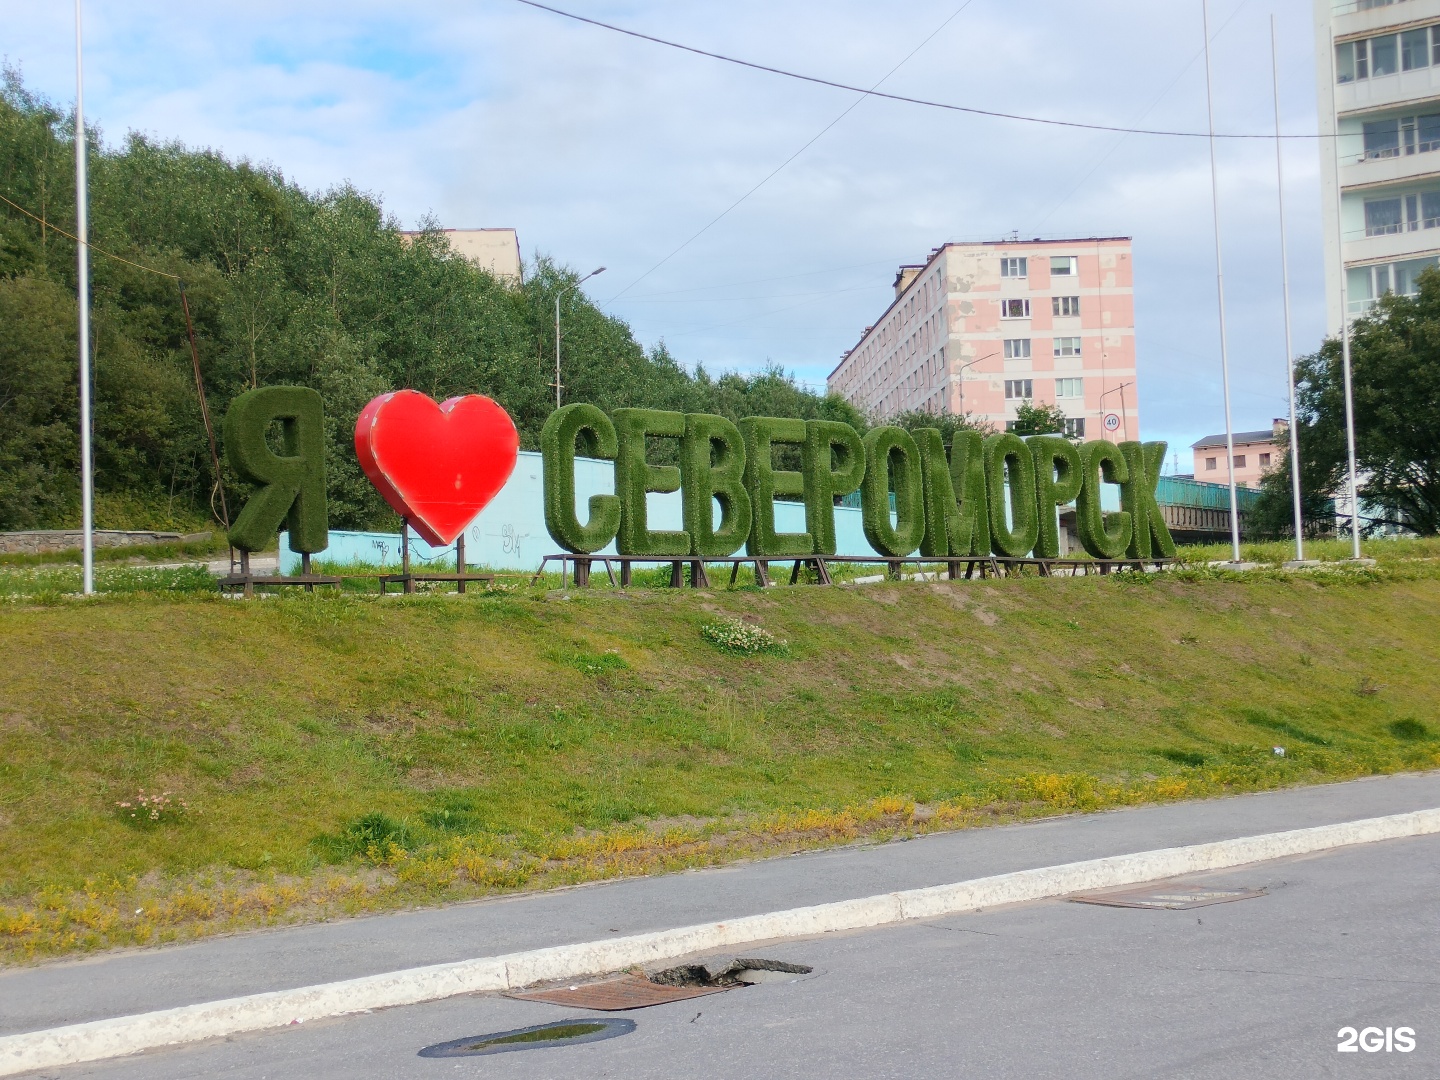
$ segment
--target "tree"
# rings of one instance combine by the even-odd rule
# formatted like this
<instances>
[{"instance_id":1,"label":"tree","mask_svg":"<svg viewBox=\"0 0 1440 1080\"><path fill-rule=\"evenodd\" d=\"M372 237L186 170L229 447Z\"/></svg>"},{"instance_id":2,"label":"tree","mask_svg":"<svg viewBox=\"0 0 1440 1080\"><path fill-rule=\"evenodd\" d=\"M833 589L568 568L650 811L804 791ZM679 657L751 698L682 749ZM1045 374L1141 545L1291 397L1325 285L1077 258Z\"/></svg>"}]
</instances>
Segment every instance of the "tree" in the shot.
<instances>
[{"instance_id":1,"label":"tree","mask_svg":"<svg viewBox=\"0 0 1440 1080\"><path fill-rule=\"evenodd\" d=\"M1290 455L1287 448L1280 462L1262 477L1256 502L1244 516L1244 527L1247 537L1274 539L1294 538L1294 514ZM1329 534L1333 529L1335 521L1334 501L1326 493L1326 480L1313 461L1307 463L1302 452L1301 495L1301 510L1305 537L1311 538Z\"/></svg>"},{"instance_id":2,"label":"tree","mask_svg":"<svg viewBox=\"0 0 1440 1080\"><path fill-rule=\"evenodd\" d=\"M1047 404L1035 404L1025 400L1017 409L1016 418L1011 429L1015 434L1023 436L1050 434L1065 434L1066 415L1058 406Z\"/></svg>"},{"instance_id":3,"label":"tree","mask_svg":"<svg viewBox=\"0 0 1440 1080\"><path fill-rule=\"evenodd\" d=\"M968 414L959 415L948 413L935 414L922 410L913 410L897 414L886 422L910 431L932 428L940 430L945 445L951 445L956 433L962 431L977 431L984 435L995 434L995 425L989 421Z\"/></svg>"}]
</instances>

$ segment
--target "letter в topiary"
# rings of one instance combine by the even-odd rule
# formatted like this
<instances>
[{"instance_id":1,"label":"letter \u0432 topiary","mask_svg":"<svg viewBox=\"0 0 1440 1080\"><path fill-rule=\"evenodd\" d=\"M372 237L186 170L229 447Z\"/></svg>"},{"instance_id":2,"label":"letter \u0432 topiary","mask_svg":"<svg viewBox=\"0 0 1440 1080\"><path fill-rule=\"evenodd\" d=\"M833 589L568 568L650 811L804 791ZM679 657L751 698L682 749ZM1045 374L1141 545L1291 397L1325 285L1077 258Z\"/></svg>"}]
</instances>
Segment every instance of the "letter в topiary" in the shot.
<instances>
[{"instance_id":1,"label":"letter \u0432 topiary","mask_svg":"<svg viewBox=\"0 0 1440 1080\"><path fill-rule=\"evenodd\" d=\"M919 454L925 527L920 546L921 555L942 558L951 553L951 532L958 532L960 510L956 500L942 435L938 429L926 428L912 432Z\"/></svg>"},{"instance_id":2,"label":"letter \u0432 topiary","mask_svg":"<svg viewBox=\"0 0 1440 1080\"><path fill-rule=\"evenodd\" d=\"M745 453L742 437L736 426L722 416L708 414L687 414L685 435L681 445L681 477L685 527L691 538L691 554L723 558L734 553L748 538L752 523L752 510L749 496L744 487ZM717 529L714 524L714 503L717 499L721 503L721 522Z\"/></svg>"},{"instance_id":3,"label":"letter \u0432 topiary","mask_svg":"<svg viewBox=\"0 0 1440 1080\"><path fill-rule=\"evenodd\" d=\"M646 461L646 436L683 438L685 431L685 416L677 412L623 407L614 411L612 418L617 436L617 452L615 460L615 488L621 500L620 524L617 537L617 550L621 555L662 557L689 555L691 544L690 535L683 531L652 531L648 529L646 493L652 491L666 493L678 490L681 482L680 470L675 466L653 466Z\"/></svg>"},{"instance_id":4,"label":"letter \u0432 topiary","mask_svg":"<svg viewBox=\"0 0 1440 1080\"><path fill-rule=\"evenodd\" d=\"M1131 514L1132 522L1132 535L1128 553L1132 559L1174 558L1175 546L1155 497L1167 446L1166 442L1124 442L1118 447L1125 457L1129 473L1128 480L1121 487L1122 507Z\"/></svg>"},{"instance_id":5,"label":"letter \u0432 topiary","mask_svg":"<svg viewBox=\"0 0 1440 1080\"><path fill-rule=\"evenodd\" d=\"M959 511L949 522L950 554L988 556L992 551L988 507L988 498L983 445L984 436L979 431L963 430L955 433L950 451L950 473L952 489L956 496Z\"/></svg>"},{"instance_id":6,"label":"letter \u0432 topiary","mask_svg":"<svg viewBox=\"0 0 1440 1080\"><path fill-rule=\"evenodd\" d=\"M777 444L803 446L806 440L806 423L798 419L759 417L746 417L738 422L745 446L745 485L750 495L752 511L752 525L746 553L767 557L792 557L813 554L815 550L812 533L776 533L775 528L774 499L775 495L804 495L804 476L799 471L774 469L772 447Z\"/></svg>"},{"instance_id":7,"label":"letter \u0432 topiary","mask_svg":"<svg viewBox=\"0 0 1440 1080\"><path fill-rule=\"evenodd\" d=\"M867 541L880 555L897 558L908 556L918 548L924 536L926 525L919 450L910 434L902 428L891 426L873 428L863 439L866 456L866 471L862 487L862 524ZM892 481L895 494L896 523L891 525L889 491Z\"/></svg>"},{"instance_id":8,"label":"letter \u0432 topiary","mask_svg":"<svg viewBox=\"0 0 1440 1080\"><path fill-rule=\"evenodd\" d=\"M258 486L228 532L229 542L244 552L262 551L274 540L282 522L287 522L290 549L311 555L328 547L328 520L324 463L325 445L322 397L313 389L295 386L270 386L247 391L232 400L222 425L226 460L242 480ZM282 455L272 452L266 437L271 424L278 420L282 425Z\"/></svg>"},{"instance_id":9,"label":"letter \u0432 topiary","mask_svg":"<svg viewBox=\"0 0 1440 1080\"><path fill-rule=\"evenodd\" d=\"M1039 529L1036 508L1034 461L1029 449L1020 437L1011 432L986 437L983 446L986 476L992 548L995 554L1012 558L1022 558L1028 555L1035 545ZM1007 526L1006 486L1007 474L1009 483L1009 522Z\"/></svg>"},{"instance_id":10,"label":"letter \u0432 topiary","mask_svg":"<svg viewBox=\"0 0 1440 1080\"><path fill-rule=\"evenodd\" d=\"M1039 558L1058 558L1060 554L1059 531L1057 508L1077 498L1082 486L1083 477L1081 457L1075 445L1065 438L1057 435L1037 435L1026 440L1034 458L1038 523L1035 555Z\"/></svg>"},{"instance_id":11,"label":"letter \u0432 topiary","mask_svg":"<svg viewBox=\"0 0 1440 1080\"><path fill-rule=\"evenodd\" d=\"M1095 440L1081 446L1083 482L1077 502L1077 530L1082 547L1095 559L1112 560L1123 558L1130 543L1132 531L1130 514L1124 511L1107 514L1103 511L1101 481L1123 485L1129 479L1129 470L1124 456L1118 447L1106 440Z\"/></svg>"},{"instance_id":12,"label":"letter \u0432 topiary","mask_svg":"<svg viewBox=\"0 0 1440 1080\"><path fill-rule=\"evenodd\" d=\"M605 547L617 535L621 517L621 499L615 495L592 495L589 500L589 521L583 525L578 520L575 508L575 459L577 455L577 439L582 445L580 451L584 456L614 461L617 454L617 436L613 423L596 407L589 404L572 404L552 412L541 432L545 523L551 536L566 551L581 554L595 553Z\"/></svg>"},{"instance_id":13,"label":"letter \u0432 topiary","mask_svg":"<svg viewBox=\"0 0 1440 1080\"><path fill-rule=\"evenodd\" d=\"M859 436L850 425L837 421L811 420L806 423L806 439L802 449L802 470L806 508L806 526L812 538L814 553L833 555L837 552L834 517L834 499L849 494L859 489L864 476L866 464L864 447Z\"/></svg>"}]
</instances>

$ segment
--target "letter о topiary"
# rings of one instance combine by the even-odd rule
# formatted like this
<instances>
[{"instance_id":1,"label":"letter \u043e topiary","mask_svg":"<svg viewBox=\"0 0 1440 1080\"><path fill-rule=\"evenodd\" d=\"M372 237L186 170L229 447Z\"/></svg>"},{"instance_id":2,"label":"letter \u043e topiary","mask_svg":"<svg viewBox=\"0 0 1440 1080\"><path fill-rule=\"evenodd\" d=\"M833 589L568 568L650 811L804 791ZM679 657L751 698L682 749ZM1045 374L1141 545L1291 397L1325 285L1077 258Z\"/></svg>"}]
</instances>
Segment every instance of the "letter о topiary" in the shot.
<instances>
[{"instance_id":1,"label":"letter \u043e topiary","mask_svg":"<svg viewBox=\"0 0 1440 1080\"><path fill-rule=\"evenodd\" d=\"M1012 433L1002 433L985 438L983 445L992 545L995 554L1011 558L1025 558L1035 546L1039 529L1035 488L1035 469L1032 455L1022 438ZM1006 510L1007 478L1009 494L1008 525Z\"/></svg>"},{"instance_id":2,"label":"letter \u043e topiary","mask_svg":"<svg viewBox=\"0 0 1440 1080\"><path fill-rule=\"evenodd\" d=\"M865 536L873 548L883 556L898 558L908 556L918 548L924 536L926 524L921 475L920 451L911 435L901 427L883 426L869 431L863 441L866 457L866 471L862 487L862 524ZM896 522L891 524L890 489L893 482Z\"/></svg>"}]
</instances>

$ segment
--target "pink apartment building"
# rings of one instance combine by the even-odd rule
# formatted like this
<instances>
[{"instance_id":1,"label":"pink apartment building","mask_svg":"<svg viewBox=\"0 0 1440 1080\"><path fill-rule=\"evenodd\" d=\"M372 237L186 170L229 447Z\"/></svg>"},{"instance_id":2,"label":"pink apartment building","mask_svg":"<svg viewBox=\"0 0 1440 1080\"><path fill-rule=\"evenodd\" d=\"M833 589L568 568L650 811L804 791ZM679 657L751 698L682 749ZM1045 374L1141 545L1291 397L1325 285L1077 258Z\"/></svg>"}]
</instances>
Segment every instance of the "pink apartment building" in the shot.
<instances>
[{"instance_id":1,"label":"pink apartment building","mask_svg":"<svg viewBox=\"0 0 1440 1080\"><path fill-rule=\"evenodd\" d=\"M877 421L911 410L970 415L1002 427L1013 421L1021 402L1055 404L1067 415L1070 435L1084 439L1107 438L1116 441L1140 438L1135 358L1132 250L1130 238L949 243L934 249L925 265L901 267L895 281L895 300L828 377L828 387Z\"/></svg>"}]
</instances>

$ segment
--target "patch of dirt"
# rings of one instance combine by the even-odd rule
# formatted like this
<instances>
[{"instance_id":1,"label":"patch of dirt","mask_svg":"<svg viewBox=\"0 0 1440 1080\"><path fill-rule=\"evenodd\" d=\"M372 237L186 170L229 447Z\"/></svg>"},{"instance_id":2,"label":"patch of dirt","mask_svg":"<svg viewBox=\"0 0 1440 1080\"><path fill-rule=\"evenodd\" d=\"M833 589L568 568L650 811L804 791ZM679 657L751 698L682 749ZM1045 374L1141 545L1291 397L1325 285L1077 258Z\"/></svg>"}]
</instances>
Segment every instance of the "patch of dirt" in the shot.
<instances>
[{"instance_id":1,"label":"patch of dirt","mask_svg":"<svg viewBox=\"0 0 1440 1080\"><path fill-rule=\"evenodd\" d=\"M999 620L998 616L991 612L982 608L977 608L973 610L974 617L983 624L987 626L993 626L997 624Z\"/></svg>"}]
</instances>

